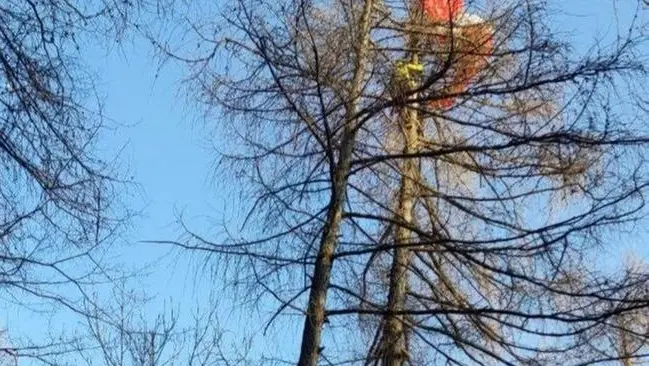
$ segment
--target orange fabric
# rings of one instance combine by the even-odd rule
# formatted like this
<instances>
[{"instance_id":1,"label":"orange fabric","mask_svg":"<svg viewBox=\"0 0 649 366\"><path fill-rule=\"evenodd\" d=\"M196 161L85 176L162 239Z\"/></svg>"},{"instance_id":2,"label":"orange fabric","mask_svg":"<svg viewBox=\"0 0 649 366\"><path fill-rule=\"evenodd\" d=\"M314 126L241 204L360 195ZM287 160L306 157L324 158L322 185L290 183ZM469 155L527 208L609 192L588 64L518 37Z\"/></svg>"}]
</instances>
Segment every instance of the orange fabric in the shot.
<instances>
[{"instance_id":1,"label":"orange fabric","mask_svg":"<svg viewBox=\"0 0 649 366\"><path fill-rule=\"evenodd\" d=\"M488 23L457 27L458 35L455 52L457 56L453 63L451 72L453 73L452 78L448 85L443 90L444 94L454 94L461 93L467 90L469 84L488 64L487 58L493 51L494 47L492 35L493 29ZM443 98L445 99L434 100L429 103L431 108L440 109L447 109L453 106L456 98Z\"/></svg>"},{"instance_id":2,"label":"orange fabric","mask_svg":"<svg viewBox=\"0 0 649 366\"><path fill-rule=\"evenodd\" d=\"M422 7L423 11L431 21L438 22L449 22L457 16L464 6L464 0L421 0Z\"/></svg>"}]
</instances>

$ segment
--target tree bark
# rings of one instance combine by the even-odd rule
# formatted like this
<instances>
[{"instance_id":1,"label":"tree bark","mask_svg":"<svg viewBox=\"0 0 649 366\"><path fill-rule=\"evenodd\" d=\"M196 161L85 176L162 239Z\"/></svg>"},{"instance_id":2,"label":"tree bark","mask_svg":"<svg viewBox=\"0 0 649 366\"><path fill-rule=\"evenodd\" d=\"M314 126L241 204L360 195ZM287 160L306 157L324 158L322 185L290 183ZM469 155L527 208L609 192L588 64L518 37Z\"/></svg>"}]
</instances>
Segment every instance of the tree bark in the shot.
<instances>
[{"instance_id":1,"label":"tree bark","mask_svg":"<svg viewBox=\"0 0 649 366\"><path fill-rule=\"evenodd\" d=\"M407 227L413 223L413 213L416 196L416 182L418 175L418 163L416 159L405 159L401 167L401 180L396 213L397 220L401 223L395 232L395 245L393 261L390 274L390 278L387 313L382 344L379 348L382 352L382 365L387 366L402 366L408 360L407 331L404 315L399 313L405 309L406 295L408 284L408 268L411 256L411 252L407 246L411 237L411 230ZM404 138L404 154L417 153L419 139L420 123L416 108L406 108L402 113L401 122Z\"/></svg>"},{"instance_id":2,"label":"tree bark","mask_svg":"<svg viewBox=\"0 0 649 366\"><path fill-rule=\"evenodd\" d=\"M356 48L356 58L345 122L341 148L338 162L334 168L332 186L332 190L327 219L324 229L314 269L305 319L298 366L316 366L319 360L322 329L325 321L326 298L333 264L333 256L336 249L339 230L342 219L344 203L346 198L346 189L356 135L356 126L354 126L354 118L357 113L359 100L362 90L367 60L371 26L371 18L374 0L366 0L363 9L359 25L359 33Z\"/></svg>"},{"instance_id":3,"label":"tree bark","mask_svg":"<svg viewBox=\"0 0 649 366\"><path fill-rule=\"evenodd\" d=\"M403 366L409 358L407 335L406 316L402 313L405 307L408 284L408 268L411 258L411 252L408 246L412 234L408 226L413 224L414 205L416 200L417 182L419 178L419 163L417 159L403 159L401 166L401 179L395 217L400 224L395 231L395 246L392 265L390 272L387 313L384 319L384 327L382 339L379 349L382 366ZM398 122L402 131L404 140L403 153L408 155L417 153L419 148L419 140L422 127L417 105L403 107L400 113ZM410 34L408 42L412 50L416 48L418 41L414 34ZM410 61L415 63L419 62L417 54L409 54ZM410 95L409 98L417 98L417 95Z\"/></svg>"}]
</instances>

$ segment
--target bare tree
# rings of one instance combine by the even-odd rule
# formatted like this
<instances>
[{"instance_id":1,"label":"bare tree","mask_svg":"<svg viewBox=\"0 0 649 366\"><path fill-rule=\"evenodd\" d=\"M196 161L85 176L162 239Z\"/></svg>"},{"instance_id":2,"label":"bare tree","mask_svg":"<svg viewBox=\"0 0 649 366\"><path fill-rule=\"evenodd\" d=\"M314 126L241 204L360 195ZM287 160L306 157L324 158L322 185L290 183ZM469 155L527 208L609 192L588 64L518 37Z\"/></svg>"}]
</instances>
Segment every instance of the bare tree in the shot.
<instances>
[{"instance_id":1,"label":"bare tree","mask_svg":"<svg viewBox=\"0 0 649 366\"><path fill-rule=\"evenodd\" d=\"M217 307L211 300L202 305L209 308L206 313L195 312L192 325L185 326L180 323L180 317L178 313L171 311L154 316L144 311L149 303L133 291L129 291L122 287L115 289L115 305L108 308L90 304L87 313L93 315L86 318L89 337L82 339L77 348L77 355L89 365L124 366L153 366L176 365L197 366L218 365L231 366L243 364L247 354L237 353L235 349L225 351L231 345L226 343L225 330L221 328L217 314Z\"/></svg>"},{"instance_id":2,"label":"bare tree","mask_svg":"<svg viewBox=\"0 0 649 366\"><path fill-rule=\"evenodd\" d=\"M299 365L312 366L319 362L393 365L416 364L465 365L588 365L647 357L643 348L611 343L621 332L646 337L618 320L649 306L646 270L614 274L598 272L598 250L607 245L607 232L638 219L644 209L646 128L638 121L645 117L646 105L640 86L646 79L643 48L646 43L646 26L635 17L609 45L602 39L588 54L576 53L572 44L556 35L542 1L495 2L490 10L468 1L468 7L489 24L491 48L488 54L464 36L475 24L466 26L452 19L441 24L426 19L416 1L239 1L223 13L222 38L213 39L204 25L193 24L200 40L214 46L207 57L195 59L193 81L204 101L224 113L219 129L234 141L232 151L224 152L225 168L222 172L247 181L244 201L252 202L242 230L254 237L235 234L224 224L223 241L210 240L190 231L188 240L172 244L233 259L226 268L235 284L247 283L250 295L265 294L279 303L276 315L291 310L305 317ZM333 350L324 349L322 332L328 323L332 340ZM469 81L463 72L477 62L483 66ZM346 325L348 332L335 332L337 325Z\"/></svg>"},{"instance_id":3,"label":"bare tree","mask_svg":"<svg viewBox=\"0 0 649 366\"><path fill-rule=\"evenodd\" d=\"M526 59L517 58L509 47L519 38L509 25L517 14L538 29L543 20L540 10L529 6L524 13L504 11L490 18L496 37L506 34L474 88L498 90L503 81L507 86L495 101L481 98L471 87L456 107L440 115L439 98L423 99L430 107L421 108L416 97L406 108L425 114L410 124L419 130L401 138L402 149L384 152L386 163L392 160L395 173L378 169L371 173L386 175L380 181L389 182L392 175L400 177L394 213L377 214L386 205L363 192L377 207L357 213L359 218L383 223L379 227L390 230L394 246L387 305L357 310L367 314L383 314L378 333L384 334L367 359L383 364L426 363L431 351L421 351L419 361L414 350L432 348L445 363L507 364L568 362L573 356L575 361L597 363L611 358L601 356L602 350L590 354L583 352L599 340L582 335L596 323L588 317L610 320L616 314L647 306L644 291L630 296L625 291L644 287L646 276L614 278L593 273L584 262L584 246L573 244L578 233L580 242L600 243L594 228L624 221L642 206L641 192L647 182L639 175L608 171L614 183L602 181L602 164L629 164L636 171L644 160L620 159L618 145L642 145L646 139L634 137L630 130L610 129L607 123L599 127L592 120L606 120L607 105L573 100L579 111L589 114L589 126L582 126L581 115L568 112L572 101L565 102L565 94L577 97L610 92L591 84L587 74L605 75L623 70L644 75L642 64L618 63L625 49L644 39L641 32L615 46L608 60L583 59L577 68L560 59L560 44L552 42L551 34L530 33L523 44L530 50ZM466 48L460 24L450 24L451 34L461 34L450 42L452 51L441 56L443 63L452 63L450 79L461 70L463 59L481 56L479 44ZM554 336L557 343L550 346L532 346L518 340L522 337L541 339ZM628 199L636 205L629 211L598 212ZM557 212L555 196L581 209L568 213ZM575 288L557 280L562 272L585 281ZM583 291L583 287L606 293L623 292L625 296L602 299ZM522 143L494 148L493 143L505 136ZM543 294L545 302L533 311L528 307L538 292ZM526 211L546 211L543 221L535 222ZM644 353L625 347L627 359L646 357ZM560 318L562 312L579 313L581 320ZM426 41L416 52L427 56L430 44ZM448 350L439 345L446 336L453 341ZM576 68L565 76L548 69L568 70ZM539 40L549 48L532 49ZM552 327L552 332L537 331L538 327ZM603 332L616 334L614 324ZM551 61L547 68L537 55ZM550 253L560 249L555 240L561 240L560 255ZM374 256L387 249L369 250ZM530 78L543 81L543 85L529 82ZM414 31L404 30L412 39ZM485 186L475 186L476 181L484 182ZM440 62L437 53L432 62ZM419 144L424 149L412 151ZM369 156L363 163L377 158ZM348 309L332 312L344 314ZM577 301L591 297L590 302ZM422 26L415 19L415 28Z\"/></svg>"},{"instance_id":4,"label":"bare tree","mask_svg":"<svg viewBox=\"0 0 649 366\"><path fill-rule=\"evenodd\" d=\"M225 18L232 31L241 35L242 39L209 40L200 35L202 41L227 48L233 47L233 57L249 51L259 55L258 59L241 59L245 68L265 70L259 78L225 74L212 78L212 74L196 74L198 84L205 83L209 103L218 103L236 119L229 133L254 147L249 156L236 154L227 156L237 177L250 179L261 187L254 206L262 209L249 212L251 216L262 214L259 218L270 225L263 230L270 232L257 241L269 245L289 239L292 244L266 253L250 254L269 264L262 269L255 263L251 265L250 279L257 283L269 280L271 276L292 276L292 266L314 265L308 285L299 289L291 301L285 302L281 294L268 290L285 305L282 309L294 307L291 303L304 294L309 293L299 364L316 365L319 356L327 291L330 282L333 260L341 230L348 180L358 125L357 118L366 102L361 96L366 85L371 60L377 55L370 54L370 32L375 20L375 1L358 4L343 1L341 10L315 9L306 3L296 2L287 8L288 3L263 3L264 9L282 21L277 28L266 28L252 3L240 0L236 5L234 14ZM277 137L260 144L253 141L253 135L269 133ZM246 119L243 131L233 126L238 115ZM278 173L266 181L266 164ZM275 225L277 218L287 224L287 232ZM276 62L280 59L294 59L296 64ZM232 254L248 252L244 243L240 251L235 249ZM166 55L178 56L163 47ZM244 167L241 162L250 163Z\"/></svg>"},{"instance_id":5,"label":"bare tree","mask_svg":"<svg viewBox=\"0 0 649 366\"><path fill-rule=\"evenodd\" d=\"M60 2L56 1L17 1L9 0L0 5L0 165L0 293L19 302L22 296L34 296L63 303L69 307L76 307L72 299L60 295L76 287L78 295L84 284L99 280L101 270L92 253L110 238L124 217L120 207L114 201L118 184L117 173L109 163L100 160L93 149L97 137L105 126L100 109L93 110L92 102L93 92L92 79L83 73L79 48L85 37L110 34L107 42L118 40L131 12L138 9L136 3L117 1Z\"/></svg>"},{"instance_id":6,"label":"bare tree","mask_svg":"<svg viewBox=\"0 0 649 366\"><path fill-rule=\"evenodd\" d=\"M0 3L0 294L5 302L20 306L27 304L43 312L53 309L84 313L84 301L90 300L89 289L99 284L112 281L116 264L102 261L111 243L130 214L117 200L121 189L128 188L120 179L118 168L111 162L100 159L95 147L98 137L110 127L102 113L103 103L94 89L93 78L85 67L82 48L90 38L95 42L104 40L107 46L122 41L129 24L148 4L144 2L111 0L67 1L7 0ZM56 339L50 344L16 344L16 348L34 356L39 346L43 356L56 354L55 348L63 345Z\"/></svg>"}]
</instances>

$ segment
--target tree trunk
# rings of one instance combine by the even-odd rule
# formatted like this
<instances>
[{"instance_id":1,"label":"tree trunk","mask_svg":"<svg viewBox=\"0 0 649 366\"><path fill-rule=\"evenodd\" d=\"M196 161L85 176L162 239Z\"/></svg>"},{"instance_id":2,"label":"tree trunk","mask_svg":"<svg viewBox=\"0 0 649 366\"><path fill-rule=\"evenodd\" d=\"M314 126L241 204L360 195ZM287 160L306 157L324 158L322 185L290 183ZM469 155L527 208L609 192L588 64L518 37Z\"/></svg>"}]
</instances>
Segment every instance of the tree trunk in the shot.
<instances>
[{"instance_id":1,"label":"tree trunk","mask_svg":"<svg viewBox=\"0 0 649 366\"><path fill-rule=\"evenodd\" d=\"M411 231L407 227L413 223L413 211L416 197L416 180L418 176L418 163L416 159L405 159L402 164L401 179L396 215L397 220L401 223L395 233L395 245L393 261L390 274L390 278L387 314L382 344L379 348L382 353L382 365L387 366L402 366L408 359L408 352L406 338L407 329L404 314L398 314L405 309L406 295L408 284L407 273L411 255L410 249L404 246L410 243ZM404 138L404 154L417 153L420 125L419 117L415 108L406 108L402 113L401 122Z\"/></svg>"},{"instance_id":2,"label":"tree trunk","mask_svg":"<svg viewBox=\"0 0 649 366\"><path fill-rule=\"evenodd\" d=\"M334 169L331 200L329 205L327 221L324 228L319 250L314 269L304 326L298 366L316 366L319 359L322 329L325 319L326 300L333 262L346 194L346 189L351 163L356 133L354 118L358 110L358 104L362 89L367 60L371 25L371 18L374 0L365 0L363 11L359 25L359 34L356 47L356 58L353 78L351 83L350 100L347 110L340 154L339 159Z\"/></svg>"},{"instance_id":3,"label":"tree trunk","mask_svg":"<svg viewBox=\"0 0 649 366\"><path fill-rule=\"evenodd\" d=\"M631 350L631 346L629 343L629 337L626 333L628 328L628 323L626 319L624 319L624 315L618 315L616 320L619 328L618 332L619 344L619 350L620 362L622 366L632 366L635 364L632 360L633 353Z\"/></svg>"},{"instance_id":4,"label":"tree trunk","mask_svg":"<svg viewBox=\"0 0 649 366\"><path fill-rule=\"evenodd\" d=\"M405 307L408 284L408 268L411 258L411 252L408 246L412 234L408 226L412 225L414 209L416 198L416 184L419 177L419 163L417 159L409 158L404 160L401 165L401 179L395 218L400 223L395 232L395 246L390 274L387 314L384 320L384 331L379 350L383 366L403 366L409 357L407 338L406 316L403 312ZM402 131L404 139L403 154L415 154L419 148L419 136L422 128L417 105L404 107L400 113L398 122ZM414 34L410 34L408 42L412 50L416 48L418 41ZM410 61L415 63L419 62L417 53L409 55ZM410 95L409 98L417 98L417 95ZM410 84L409 88L419 86Z\"/></svg>"},{"instance_id":5,"label":"tree trunk","mask_svg":"<svg viewBox=\"0 0 649 366\"><path fill-rule=\"evenodd\" d=\"M354 137L352 134L351 141L347 141L341 154L340 161L336 168L332 190L332 194L327 221L324 228L321 243L315 265L311 286L307 311L304 324L300 355L298 363L299 366L316 366L319 358L319 351L322 329L325 319L325 311L327 291L330 280L333 258L337 244L337 237L342 217L347 181L349 170Z\"/></svg>"}]
</instances>

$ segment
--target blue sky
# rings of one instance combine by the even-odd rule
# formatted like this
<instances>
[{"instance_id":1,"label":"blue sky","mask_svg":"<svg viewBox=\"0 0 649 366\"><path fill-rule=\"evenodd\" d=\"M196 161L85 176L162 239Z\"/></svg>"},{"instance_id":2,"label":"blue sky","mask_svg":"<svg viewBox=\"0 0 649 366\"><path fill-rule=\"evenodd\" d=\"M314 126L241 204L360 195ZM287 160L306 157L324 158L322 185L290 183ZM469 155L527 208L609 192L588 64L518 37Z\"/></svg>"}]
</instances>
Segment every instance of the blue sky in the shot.
<instances>
[{"instance_id":1,"label":"blue sky","mask_svg":"<svg viewBox=\"0 0 649 366\"><path fill-rule=\"evenodd\" d=\"M209 124L202 124L202 110L181 93L180 82L186 71L176 65L168 65L158 72L149 44L143 40L108 50L100 43L84 50L87 64L98 76L98 91L105 96L105 114L123 127L104 136L101 142L103 153L111 157L120 150L119 158L127 173L141 186L127 197L126 205L142 211L121 240L120 255L125 264L138 267L143 263L153 263L151 276L142 284L159 298L149 306L154 310L159 310L170 301L185 309L191 304L201 303L211 286L211 276L204 276L202 282L193 285L196 262L184 257L178 258L169 254L169 247L138 243L142 240L175 239L179 233L175 217L181 211L194 218L198 232L208 232L205 217L218 218L228 217L228 211L237 207L234 182L223 182L213 179L215 155L212 149ZM552 4L570 14L572 21L557 26L590 44L592 39L584 39L583 34L615 34L610 0L551 0ZM28 332L41 328L48 317L34 317L31 313L11 307L0 307L0 322L11 331ZM240 330L255 331L262 327L260 319L246 313L236 312L230 316L231 302L226 298L220 301L225 328L233 330L234 340L246 334ZM282 340L278 334L271 335L257 342L257 350L271 349ZM618 1L620 14L628 16L635 7L635 1ZM297 322L285 333L286 341L295 338L301 331L301 322ZM78 320L68 315L60 315L55 324L76 324ZM297 350L298 345L290 343L282 349L287 357ZM628 243L645 253L637 236Z\"/></svg>"}]
</instances>

